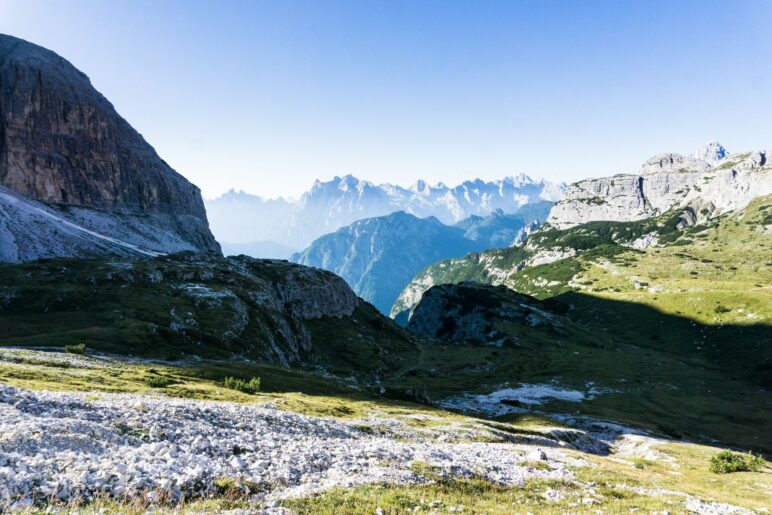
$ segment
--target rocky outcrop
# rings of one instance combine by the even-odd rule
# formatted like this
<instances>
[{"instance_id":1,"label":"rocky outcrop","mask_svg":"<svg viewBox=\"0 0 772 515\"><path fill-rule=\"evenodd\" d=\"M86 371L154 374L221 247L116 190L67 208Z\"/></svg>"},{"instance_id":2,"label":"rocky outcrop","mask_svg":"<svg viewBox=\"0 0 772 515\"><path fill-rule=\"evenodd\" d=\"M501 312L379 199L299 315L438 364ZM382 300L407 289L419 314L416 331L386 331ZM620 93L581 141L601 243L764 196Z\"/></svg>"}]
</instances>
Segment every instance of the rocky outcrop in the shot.
<instances>
[{"instance_id":1,"label":"rocky outcrop","mask_svg":"<svg viewBox=\"0 0 772 515\"><path fill-rule=\"evenodd\" d=\"M772 193L772 168L764 151L735 154L729 154L716 142L698 150L694 157L687 157L676 154L661 154L646 161L638 173L581 181L571 185L567 190L563 199L554 206L547 222L554 227L565 228L592 221L634 221L656 216L675 208L699 205L701 210L707 207L713 215L744 208L753 198Z\"/></svg>"},{"instance_id":2,"label":"rocky outcrop","mask_svg":"<svg viewBox=\"0 0 772 515\"><path fill-rule=\"evenodd\" d=\"M61 216L70 222L109 238L113 237L155 252L170 252L181 250L219 251L219 247L209 230L200 190L166 164L155 151L115 110L108 100L93 88L87 76L54 52L10 36L0 35L0 185L26 198L63 210ZM52 242L48 247L64 249L66 255L81 255L67 241ZM111 226L126 228L122 235L111 234ZM27 245L22 234L15 234L16 245ZM35 256L23 253L17 259L28 259Z\"/></svg>"},{"instance_id":3,"label":"rocky outcrop","mask_svg":"<svg viewBox=\"0 0 772 515\"><path fill-rule=\"evenodd\" d=\"M139 355L223 357L242 356L284 366L312 362L329 344L339 348L341 333L347 331L350 336L344 345L362 345L366 354L382 344L388 347L389 337L400 339L392 326L371 307L359 301L342 279L331 273L282 261L258 260L243 256L226 258L210 253L182 253L173 255L131 259L112 257L89 260L65 259L48 260L18 265L0 264L0 326L7 330L0 337L3 346L33 340L40 345L59 345L83 341L92 348ZM378 345L371 343L374 326L359 327L360 322L373 317L383 319L377 327ZM364 364L365 369L378 368L385 359Z\"/></svg>"},{"instance_id":4,"label":"rocky outcrop","mask_svg":"<svg viewBox=\"0 0 772 515\"><path fill-rule=\"evenodd\" d=\"M413 312L407 325L409 331L429 338L459 342L463 341L496 346L518 343L518 339L511 329L513 324L527 328L533 337L537 332L558 334L570 324L563 316L553 311L556 305L543 302L532 297L515 292L505 286L495 286L469 282L463 282L456 284L446 284L435 286L425 292L422 299Z\"/></svg>"},{"instance_id":5,"label":"rocky outcrop","mask_svg":"<svg viewBox=\"0 0 772 515\"><path fill-rule=\"evenodd\" d=\"M694 153L693 158L704 161L712 165L724 159L727 155L727 151L721 144L715 141L701 147Z\"/></svg>"}]
</instances>

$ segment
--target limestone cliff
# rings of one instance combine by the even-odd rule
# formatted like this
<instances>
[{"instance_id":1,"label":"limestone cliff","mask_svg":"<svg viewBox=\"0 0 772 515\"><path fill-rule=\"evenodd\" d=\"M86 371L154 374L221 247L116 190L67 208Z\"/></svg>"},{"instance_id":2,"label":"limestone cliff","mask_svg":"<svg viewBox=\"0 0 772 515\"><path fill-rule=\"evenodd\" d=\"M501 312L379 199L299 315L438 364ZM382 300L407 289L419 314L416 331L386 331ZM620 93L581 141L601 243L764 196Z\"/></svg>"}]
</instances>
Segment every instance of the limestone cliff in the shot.
<instances>
[{"instance_id":1,"label":"limestone cliff","mask_svg":"<svg viewBox=\"0 0 772 515\"><path fill-rule=\"evenodd\" d=\"M218 251L219 247L209 230L200 190L167 165L147 142L115 110L108 100L93 88L87 76L54 52L10 36L0 35L0 185L31 200L67 210L61 214L68 220L107 237L113 237L104 218L119 215L134 222L135 230L127 230L120 238L130 244L137 244L150 251L169 252L184 250ZM159 225L171 234L172 238L143 238L144 233ZM14 246L25 245L25 235L16 232ZM9 246L10 232L5 232L3 246ZM51 242L46 247L57 247L56 242ZM113 225L126 226L123 221Z\"/></svg>"},{"instance_id":2,"label":"limestone cliff","mask_svg":"<svg viewBox=\"0 0 772 515\"><path fill-rule=\"evenodd\" d=\"M553 207L548 220L549 225L559 228L566 228L592 221L631 221L656 216L675 208L699 204L699 210L717 214L744 208L754 198L772 193L772 170L765 151L730 154L718 143L712 143L697 151L694 158L675 154L660 154L646 161L637 173L581 181L573 184L566 190L564 198Z\"/></svg>"}]
</instances>

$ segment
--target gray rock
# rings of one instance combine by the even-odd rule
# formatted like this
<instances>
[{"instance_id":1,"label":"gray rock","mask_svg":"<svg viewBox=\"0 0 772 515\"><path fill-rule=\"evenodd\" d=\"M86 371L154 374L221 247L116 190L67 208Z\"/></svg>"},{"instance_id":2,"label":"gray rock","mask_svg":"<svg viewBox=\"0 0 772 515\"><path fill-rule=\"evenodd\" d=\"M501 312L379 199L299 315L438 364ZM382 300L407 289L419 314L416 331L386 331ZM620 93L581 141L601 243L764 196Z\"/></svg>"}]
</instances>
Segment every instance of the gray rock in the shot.
<instances>
[{"instance_id":1,"label":"gray rock","mask_svg":"<svg viewBox=\"0 0 772 515\"><path fill-rule=\"evenodd\" d=\"M593 221L632 221L656 216L674 208L698 204L702 206L711 205L711 216L744 208L754 198L772 193L772 174L766 160L766 152L760 151L741 154L729 154L716 142L696 152L696 157L687 157L676 154L661 154L646 161L638 173L580 181L569 186L563 199L554 206L548 219L550 225L562 229Z\"/></svg>"},{"instance_id":2,"label":"gray rock","mask_svg":"<svg viewBox=\"0 0 772 515\"><path fill-rule=\"evenodd\" d=\"M172 252L180 250L219 251L219 246L211 234L199 189L167 165L154 150L115 110L108 100L93 88L87 76L54 52L17 38L0 34L0 185L30 201L34 201L59 210L56 220L36 212L33 226L41 225L42 234L33 235L34 231L20 231L12 226L16 212L10 209L7 194L0 205L5 223L0 230L0 260L19 261L54 255L77 256L110 253L126 254L130 244L155 252Z\"/></svg>"}]
</instances>

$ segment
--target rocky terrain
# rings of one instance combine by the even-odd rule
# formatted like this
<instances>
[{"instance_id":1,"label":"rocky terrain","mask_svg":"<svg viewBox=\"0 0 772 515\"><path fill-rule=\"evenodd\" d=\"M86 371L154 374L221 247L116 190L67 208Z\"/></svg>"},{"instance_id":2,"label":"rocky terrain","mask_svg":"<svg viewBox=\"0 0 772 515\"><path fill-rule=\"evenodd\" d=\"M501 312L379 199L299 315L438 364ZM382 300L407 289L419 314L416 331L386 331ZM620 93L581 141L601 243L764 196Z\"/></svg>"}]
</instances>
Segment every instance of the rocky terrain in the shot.
<instances>
[{"instance_id":1,"label":"rocky terrain","mask_svg":"<svg viewBox=\"0 0 772 515\"><path fill-rule=\"evenodd\" d=\"M89 500L104 493L111 497L164 496L175 503L186 497L202 497L216 491L217 478L234 478L255 490L251 500L257 504L289 496L306 496L338 486L350 487L375 482L398 484L427 482L426 478L415 472L410 466L418 461L462 478L479 475L500 485L523 485L530 479L567 480L574 475L565 467L578 461L558 449L547 454L539 448L468 441L476 430L450 427L446 430L423 433L400 426L399 422L377 419L347 422L296 415L270 406L178 400L131 395L105 396L97 401L88 401L85 394L33 393L0 385L0 426L2 430L0 474L4 480L0 489L0 506L24 507L49 498L64 502L79 499ZM390 429L374 434L366 428L384 423ZM542 469L529 466L529 459L545 464ZM544 436L544 446L556 446L554 440Z\"/></svg>"},{"instance_id":2,"label":"rocky terrain","mask_svg":"<svg viewBox=\"0 0 772 515\"><path fill-rule=\"evenodd\" d=\"M189 356L229 358L251 358L284 366L329 366L350 374L366 376L395 365L397 357L388 355L398 351L402 359L413 347L412 339L388 322L384 323L372 307L358 300L342 279L328 272L279 261L262 261L246 257L224 258L217 255L188 253L144 259L54 260L18 265L0 265L0 323L7 329L2 336L2 344L33 344L37 345L85 342L89 347L128 354L151 355L173 359ZM354 357L345 353L348 347L358 349ZM348 339L337 340L348 332Z\"/></svg>"},{"instance_id":3,"label":"rocky terrain","mask_svg":"<svg viewBox=\"0 0 772 515\"><path fill-rule=\"evenodd\" d=\"M514 215L496 211L485 217L470 217L453 226L446 226L434 217L422 219L400 211L386 216L361 220L316 240L303 251L292 256L291 261L331 271L344 278L356 293L384 313L388 313L399 293L416 273L426 266L445 258L462 256L473 251L480 251L497 246L508 247L528 232L539 226L546 218L551 203L541 202L524 206Z\"/></svg>"},{"instance_id":4,"label":"rocky terrain","mask_svg":"<svg viewBox=\"0 0 772 515\"><path fill-rule=\"evenodd\" d=\"M154 150L115 110L108 100L93 88L87 76L54 52L10 36L0 35L0 184L0 209L3 215L0 225L0 255L7 263L54 256L89 256L115 251L119 254L151 252L167 253L188 250L218 251L219 247L209 230L204 206L199 189L169 167ZM41 228L39 232L29 230L30 226Z\"/></svg>"},{"instance_id":5,"label":"rocky terrain","mask_svg":"<svg viewBox=\"0 0 772 515\"><path fill-rule=\"evenodd\" d=\"M747 470L726 475L712 468L720 446L770 454L772 281L769 252L772 233L772 173L765 152L731 154L715 143L688 157L668 153L648 160L639 173L576 183L551 211L548 226L536 229L544 214L542 200L560 200L564 186L520 176L496 182L468 181L456 187L376 185L348 176L317 184L297 202L270 201L232 192L210 203L217 232L227 240L297 248L324 233L369 216L317 241L297 259L341 274L283 261L224 256L209 230L200 191L169 167L74 66L52 52L13 37L0 35L0 388L0 512L71 511L137 513L163 511L261 513L512 512L643 512L744 513L767 512L771 496L768 461L748 454L723 457L742 462ZM356 293L386 310L402 283L429 261L494 245L505 247L438 262L418 273L391 309L403 329Z\"/></svg>"},{"instance_id":6,"label":"rocky terrain","mask_svg":"<svg viewBox=\"0 0 772 515\"><path fill-rule=\"evenodd\" d=\"M714 448L675 442L624 426L569 416L551 419L537 415L498 421L470 418L435 409L349 400L344 410L320 418L313 410L325 407L325 399L310 396L293 403L293 394L278 393L240 394L231 402L183 399L174 387L131 393L106 393L116 388L134 390L132 383L116 383L117 377L134 377L140 386L144 376L174 378L178 383L190 382L191 390L222 398L229 391L182 368L104 355L80 355L0 348L0 376L5 381L62 389L78 388L76 378L90 377L94 383L84 392L50 392L0 385L0 508L13 512L70 508L98 511L142 513L147 511L267 513L456 512L506 513L515 504L533 511L620 512L643 509L695 513L754 513L769 500L768 471L712 476L713 489L705 487L704 474ZM577 393L545 385L526 385L508 392L509 397L536 406L552 398L572 398Z\"/></svg>"},{"instance_id":7,"label":"rocky terrain","mask_svg":"<svg viewBox=\"0 0 772 515\"><path fill-rule=\"evenodd\" d=\"M636 174L628 174L581 181L573 184L566 190L564 198L553 207L548 220L549 224L557 228L566 228L590 221L633 221L660 215L674 208L692 206L698 220L703 220L721 213L742 209L755 197L772 194L772 165L768 161L766 150L732 154L728 152L719 144L714 142L698 150L693 158L675 154L661 154L648 159Z\"/></svg>"},{"instance_id":8,"label":"rocky terrain","mask_svg":"<svg viewBox=\"0 0 772 515\"><path fill-rule=\"evenodd\" d=\"M531 339L544 329L556 335L561 333L566 334L568 329L572 324L564 314L565 308L559 304L540 301L532 297L516 293L503 286L492 286L471 282L463 282L458 284L445 284L432 287L423 296L410 318L407 327L411 332L431 338L459 342L471 342L496 346L517 345L519 340L514 334L503 332L498 327L502 321L519 322L532 328ZM579 330L572 335L575 340L579 337Z\"/></svg>"},{"instance_id":9,"label":"rocky terrain","mask_svg":"<svg viewBox=\"0 0 772 515\"><path fill-rule=\"evenodd\" d=\"M318 181L296 201L277 199L268 200L242 192L231 191L216 199L208 200L206 206L213 231L219 240L230 244L269 241L301 250L317 238L361 219L384 216L400 210L420 218L435 217L448 226L471 216L486 216L498 209L511 214L524 205L535 202L560 200L565 185L553 183L541 179L535 180L523 175L508 177L499 181L487 182L477 179L452 187L441 184L431 186L421 181L408 188L387 184L378 185L347 175L324 182Z\"/></svg>"}]
</instances>

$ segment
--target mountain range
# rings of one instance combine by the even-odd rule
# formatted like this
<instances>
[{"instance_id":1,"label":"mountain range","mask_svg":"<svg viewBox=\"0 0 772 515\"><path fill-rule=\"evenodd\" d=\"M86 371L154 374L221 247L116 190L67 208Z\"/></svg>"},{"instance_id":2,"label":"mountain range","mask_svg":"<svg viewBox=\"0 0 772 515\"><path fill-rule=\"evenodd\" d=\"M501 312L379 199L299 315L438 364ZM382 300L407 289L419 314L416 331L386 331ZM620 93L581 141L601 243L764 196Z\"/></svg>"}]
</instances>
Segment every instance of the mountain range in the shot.
<instances>
[{"instance_id":1,"label":"mountain range","mask_svg":"<svg viewBox=\"0 0 772 515\"><path fill-rule=\"evenodd\" d=\"M510 214L525 204L542 200L555 201L560 199L565 185L521 175L488 182L478 179L464 182L454 187L449 187L441 183L431 186L421 180L408 188L387 184L378 185L347 175L324 182L318 181L296 201L277 199L266 200L254 195L232 190L218 198L205 201L212 229L217 239L227 245L269 241L298 250L303 249L315 239L361 219L383 216L400 211L422 218L433 216L446 225L451 225L471 216L484 216L498 209ZM260 256L265 257L287 257L283 256Z\"/></svg>"},{"instance_id":2,"label":"mountain range","mask_svg":"<svg viewBox=\"0 0 772 515\"><path fill-rule=\"evenodd\" d=\"M518 247L490 251L460 259L447 260L431 265L419 273L403 291L391 311L392 316L411 310L420 299L422 293L435 284L468 280L498 284L508 284L511 277L527 267L547 264L565 259L607 243L618 244L637 249L652 247L669 242L675 230L702 224L717 217L742 209L755 199L772 193L772 165L768 162L765 150L730 154L719 143L712 143L694 154L713 156L703 159L672 154L660 154L646 161L637 173L580 181L569 186L563 199L552 207L546 224ZM657 220L666 213L676 219L664 226Z\"/></svg>"},{"instance_id":3,"label":"mountain range","mask_svg":"<svg viewBox=\"0 0 772 515\"><path fill-rule=\"evenodd\" d=\"M312 242L303 252L294 254L290 259L301 264L331 271L342 277L360 297L373 304L383 313L388 313L397 296L415 274L427 265L449 257L459 257L471 252L511 245L545 221L552 202L542 201L524 205L514 214L505 214L499 209L484 217L472 216L452 226L445 225L435 217L421 218L401 211L384 216L360 220Z\"/></svg>"},{"instance_id":4,"label":"mountain range","mask_svg":"<svg viewBox=\"0 0 772 515\"><path fill-rule=\"evenodd\" d=\"M749 513L766 509L769 463L756 456L728 453L749 471L714 475L719 446L772 454L769 428L772 424L772 166L763 150L733 154L714 142L689 157L671 153L654 156L634 173L581 181L566 187L521 176L496 182L471 181L455 187L374 185L349 176L317 184L296 203L231 193L208 204L220 238L259 245L309 246L292 261L220 255L199 190L171 168L70 63L50 51L15 38L0 35L0 347L0 395L3 423L12 436L0 439L0 511L179 509L220 497L223 505L201 504L203 511L251 509L284 510L288 491L319 503L300 512L380 512L384 499L398 510L479 511L469 505L491 495L502 514L525 502L545 512L687 511L701 513ZM261 439L243 438L279 423L287 434ZM139 475L162 466L191 476ZM714 501L728 491L745 510ZM480 459L460 467L452 458L462 452ZM318 491L333 478L346 488ZM367 497L369 505L351 503L348 494ZM503 455L517 462L507 470L499 466ZM116 450L107 461L101 453L108 444ZM149 457L126 461L139 448ZM366 468L372 475L349 477Z\"/></svg>"}]
</instances>

